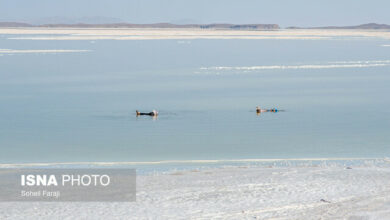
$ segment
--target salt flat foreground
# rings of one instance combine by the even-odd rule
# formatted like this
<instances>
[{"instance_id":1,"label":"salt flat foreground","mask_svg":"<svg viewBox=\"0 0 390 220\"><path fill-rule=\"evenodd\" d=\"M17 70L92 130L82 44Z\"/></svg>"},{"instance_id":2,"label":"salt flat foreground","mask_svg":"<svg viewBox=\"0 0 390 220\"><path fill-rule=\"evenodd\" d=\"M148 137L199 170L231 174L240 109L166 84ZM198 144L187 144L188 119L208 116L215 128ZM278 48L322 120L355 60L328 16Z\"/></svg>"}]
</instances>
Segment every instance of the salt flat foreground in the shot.
<instances>
[{"instance_id":1,"label":"salt flat foreground","mask_svg":"<svg viewBox=\"0 0 390 220\"><path fill-rule=\"evenodd\" d=\"M182 171L152 174L137 177L137 202L127 203L0 203L0 219L212 219L348 219L390 219L390 166L351 166L311 165L309 166L269 167L230 167Z\"/></svg>"}]
</instances>

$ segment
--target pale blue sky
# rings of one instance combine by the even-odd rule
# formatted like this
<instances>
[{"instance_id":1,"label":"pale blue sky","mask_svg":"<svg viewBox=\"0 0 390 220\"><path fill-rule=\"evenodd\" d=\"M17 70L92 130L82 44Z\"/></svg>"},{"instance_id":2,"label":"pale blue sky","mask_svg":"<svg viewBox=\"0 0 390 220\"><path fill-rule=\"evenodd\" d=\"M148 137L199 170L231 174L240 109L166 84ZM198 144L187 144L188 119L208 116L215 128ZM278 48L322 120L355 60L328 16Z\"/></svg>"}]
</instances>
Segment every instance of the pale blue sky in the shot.
<instances>
[{"instance_id":1,"label":"pale blue sky","mask_svg":"<svg viewBox=\"0 0 390 220\"><path fill-rule=\"evenodd\" d=\"M230 23L277 23L283 27L290 26L352 25L373 22L390 24L390 1L386 0L266 0L0 0L0 20L31 20L55 16L73 18L98 16L118 18L125 22L136 23L174 22L219 23L225 22Z\"/></svg>"}]
</instances>

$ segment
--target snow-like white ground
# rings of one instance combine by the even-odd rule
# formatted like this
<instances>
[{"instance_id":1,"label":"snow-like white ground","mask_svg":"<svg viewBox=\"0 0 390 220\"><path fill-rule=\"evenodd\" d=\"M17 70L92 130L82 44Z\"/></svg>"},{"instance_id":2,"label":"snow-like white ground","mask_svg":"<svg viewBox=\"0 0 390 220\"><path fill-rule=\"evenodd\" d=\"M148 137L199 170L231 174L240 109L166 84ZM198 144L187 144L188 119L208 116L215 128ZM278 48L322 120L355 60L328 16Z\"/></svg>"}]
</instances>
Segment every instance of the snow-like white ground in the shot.
<instances>
[{"instance_id":1,"label":"snow-like white ground","mask_svg":"<svg viewBox=\"0 0 390 220\"><path fill-rule=\"evenodd\" d=\"M241 166L218 168L199 169L142 175L137 177L137 202L125 203L55 203L26 203L0 203L0 219L347 219L351 220L364 219L390 219L390 166L385 165L379 166L332 166L324 165L277 167L251 167Z\"/></svg>"}]
</instances>

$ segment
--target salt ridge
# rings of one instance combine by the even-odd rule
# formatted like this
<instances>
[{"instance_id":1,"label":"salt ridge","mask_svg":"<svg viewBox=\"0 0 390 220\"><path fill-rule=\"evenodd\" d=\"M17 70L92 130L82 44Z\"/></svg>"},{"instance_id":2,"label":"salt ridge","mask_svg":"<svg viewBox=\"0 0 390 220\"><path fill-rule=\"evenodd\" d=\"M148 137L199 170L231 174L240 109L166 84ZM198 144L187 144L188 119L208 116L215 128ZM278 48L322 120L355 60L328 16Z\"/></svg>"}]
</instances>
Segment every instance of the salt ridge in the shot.
<instances>
[{"instance_id":1,"label":"salt ridge","mask_svg":"<svg viewBox=\"0 0 390 220\"><path fill-rule=\"evenodd\" d=\"M280 70L289 69L320 69L343 68L362 68L375 67L390 66L390 60L374 60L372 61L343 61L329 62L326 64L314 64L292 65L271 65L249 66L238 66L234 67L228 66L205 67L201 67L200 70L242 70L252 71L255 70L267 70L282 69Z\"/></svg>"}]
</instances>

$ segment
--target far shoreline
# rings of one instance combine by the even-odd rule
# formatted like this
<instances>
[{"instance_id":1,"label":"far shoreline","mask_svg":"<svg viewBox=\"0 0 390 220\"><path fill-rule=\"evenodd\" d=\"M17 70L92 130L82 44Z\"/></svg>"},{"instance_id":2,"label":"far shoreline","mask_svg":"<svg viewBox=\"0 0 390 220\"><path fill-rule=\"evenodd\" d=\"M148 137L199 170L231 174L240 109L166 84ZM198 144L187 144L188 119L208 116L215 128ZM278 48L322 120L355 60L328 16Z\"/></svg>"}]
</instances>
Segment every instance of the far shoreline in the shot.
<instances>
[{"instance_id":1,"label":"far shoreline","mask_svg":"<svg viewBox=\"0 0 390 220\"><path fill-rule=\"evenodd\" d=\"M10 28L0 27L0 34L5 36L7 40L86 40L90 41L101 40L186 40L209 39L231 39L254 40L332 40L355 39L369 39L374 38L379 39L390 40L389 30L385 29L258 29L254 30L250 29L219 29L179 28L70 28L48 27L14 27Z\"/></svg>"},{"instance_id":2,"label":"far shoreline","mask_svg":"<svg viewBox=\"0 0 390 220\"><path fill-rule=\"evenodd\" d=\"M257 163L297 162L311 162L341 161L341 162L348 161L375 161L386 162L390 163L390 158L386 157L333 157L335 158L329 157L325 158L323 157L321 158L269 158L247 159L217 159L195 160L168 160L146 161L136 161L98 162L97 161L93 162L48 162L14 163L0 163L0 168L17 167L24 167L47 166L68 166L66 165L75 166L79 165L81 166L85 165L104 166L110 166L133 165L197 165L195 164L203 165L208 164L213 165L217 164L242 163Z\"/></svg>"}]
</instances>

